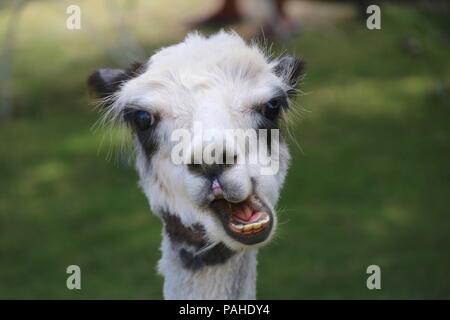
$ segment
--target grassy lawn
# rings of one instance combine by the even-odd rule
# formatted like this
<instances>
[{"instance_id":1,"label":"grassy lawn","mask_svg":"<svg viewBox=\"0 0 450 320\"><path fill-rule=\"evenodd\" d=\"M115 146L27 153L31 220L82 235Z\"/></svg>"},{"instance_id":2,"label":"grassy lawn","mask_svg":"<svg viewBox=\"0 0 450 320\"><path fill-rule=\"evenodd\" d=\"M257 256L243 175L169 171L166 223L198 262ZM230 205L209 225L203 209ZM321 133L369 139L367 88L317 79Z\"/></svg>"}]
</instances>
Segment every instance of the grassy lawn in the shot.
<instances>
[{"instance_id":1,"label":"grassy lawn","mask_svg":"<svg viewBox=\"0 0 450 320\"><path fill-rule=\"evenodd\" d=\"M306 110L294 122L291 128L301 148L291 143L293 161L279 206L281 224L275 241L259 253L258 297L267 299L346 298L450 298L450 103L450 61L449 34L444 33L444 20L439 16L421 13L411 8L390 6L383 9L382 31L368 31L358 19L341 22L333 28L305 28L303 33L276 47L305 56L308 72L298 104ZM144 195L138 190L135 170L119 157L107 160L109 140L100 132L93 132L92 127L98 116L89 101L84 83L87 75L98 66L115 65L111 59L86 32L72 32L54 26L65 22L65 7L49 3L32 3L22 16L13 68L15 112L11 120L0 123L0 298L162 298L162 278L156 274L161 230L160 221L150 213ZM181 38L181 31L167 31L168 17L194 14L180 0L174 9L150 4L150 19L136 18L137 38L144 42L146 53ZM82 268L82 291L66 290L66 266L76 264ZM382 272L382 290L369 291L366 287L366 267L372 264L380 265ZM420 51L414 55L408 53L403 44L408 37L419 43ZM0 11L0 37L4 34L6 11ZM158 28L145 29L155 21ZM105 35L114 34L109 28Z\"/></svg>"}]
</instances>

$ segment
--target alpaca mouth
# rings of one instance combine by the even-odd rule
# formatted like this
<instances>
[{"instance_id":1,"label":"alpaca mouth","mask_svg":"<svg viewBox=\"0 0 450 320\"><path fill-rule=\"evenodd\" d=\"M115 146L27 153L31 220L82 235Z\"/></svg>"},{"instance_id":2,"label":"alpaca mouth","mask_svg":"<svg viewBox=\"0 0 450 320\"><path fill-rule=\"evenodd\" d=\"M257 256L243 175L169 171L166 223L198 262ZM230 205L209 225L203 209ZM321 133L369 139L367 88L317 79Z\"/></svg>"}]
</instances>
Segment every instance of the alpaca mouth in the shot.
<instances>
[{"instance_id":1,"label":"alpaca mouth","mask_svg":"<svg viewBox=\"0 0 450 320\"><path fill-rule=\"evenodd\" d=\"M271 211L265 203L254 194L244 201L239 203L233 203L224 199L214 200L210 205L213 210L218 214L220 219L227 234L235 240L247 245L253 245L262 242L267 239L270 234L273 224L273 215Z\"/></svg>"}]
</instances>

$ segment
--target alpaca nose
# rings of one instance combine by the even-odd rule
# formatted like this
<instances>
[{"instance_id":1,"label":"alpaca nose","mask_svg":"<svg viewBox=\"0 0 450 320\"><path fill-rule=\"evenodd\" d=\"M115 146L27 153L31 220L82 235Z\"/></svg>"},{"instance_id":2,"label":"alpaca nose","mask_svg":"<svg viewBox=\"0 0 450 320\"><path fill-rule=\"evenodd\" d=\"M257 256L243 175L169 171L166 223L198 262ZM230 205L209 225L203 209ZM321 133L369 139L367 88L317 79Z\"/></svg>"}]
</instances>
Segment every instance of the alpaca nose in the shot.
<instances>
[{"instance_id":1,"label":"alpaca nose","mask_svg":"<svg viewBox=\"0 0 450 320\"><path fill-rule=\"evenodd\" d=\"M203 158L201 163L194 163L194 161L187 165L188 169L193 173L198 174L212 178L220 176L224 170L231 167L237 163L237 156L235 153L223 152L222 156L215 159L217 161L209 161L205 162Z\"/></svg>"}]
</instances>

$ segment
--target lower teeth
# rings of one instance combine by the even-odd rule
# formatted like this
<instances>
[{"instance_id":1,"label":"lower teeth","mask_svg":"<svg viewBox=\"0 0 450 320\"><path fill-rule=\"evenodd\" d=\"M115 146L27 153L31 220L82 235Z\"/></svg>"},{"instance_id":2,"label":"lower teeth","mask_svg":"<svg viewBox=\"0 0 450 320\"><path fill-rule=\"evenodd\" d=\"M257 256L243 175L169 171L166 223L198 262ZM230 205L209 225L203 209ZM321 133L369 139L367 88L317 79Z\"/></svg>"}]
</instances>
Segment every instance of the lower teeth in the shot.
<instances>
[{"instance_id":1,"label":"lower teeth","mask_svg":"<svg viewBox=\"0 0 450 320\"><path fill-rule=\"evenodd\" d=\"M262 220L262 221L246 225L241 224L237 225L238 224L230 223L232 224L234 228L232 229L237 229L236 231L240 232L241 233L251 233L251 231L254 231L259 230L266 226L269 221L269 218L267 217Z\"/></svg>"}]
</instances>

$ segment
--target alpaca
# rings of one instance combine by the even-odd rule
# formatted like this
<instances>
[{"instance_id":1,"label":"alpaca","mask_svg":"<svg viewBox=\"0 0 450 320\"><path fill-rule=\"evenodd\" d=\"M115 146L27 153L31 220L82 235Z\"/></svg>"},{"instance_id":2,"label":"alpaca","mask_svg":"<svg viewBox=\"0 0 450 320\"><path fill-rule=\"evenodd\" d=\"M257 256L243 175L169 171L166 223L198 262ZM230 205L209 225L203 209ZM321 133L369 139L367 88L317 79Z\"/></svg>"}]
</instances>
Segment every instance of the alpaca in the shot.
<instances>
[{"instance_id":1,"label":"alpaca","mask_svg":"<svg viewBox=\"0 0 450 320\"><path fill-rule=\"evenodd\" d=\"M278 145L277 173L260 175L260 165L236 161L246 155L232 150L233 164L218 161L211 164L199 163L175 164L171 159L174 143L169 137L174 130L184 129L192 133L195 122L220 133L229 128L265 129L277 129L285 123L287 113L291 105L290 99L296 92L295 88L303 73L303 64L300 59L287 55L273 59L257 45L247 43L235 33L223 31L208 37L195 33L189 34L181 43L158 50L145 64L136 64L128 70L114 69L99 69L90 76L88 84L103 100L106 120L128 126L131 130L136 152L136 166L139 176L139 184L149 201L151 209L163 222L161 251L162 255L157 268L164 278L164 299L256 299L256 269L258 249L269 242L274 234L277 223L275 208L287 171L290 157L285 141L280 137ZM186 154L203 147L193 139Z\"/></svg>"}]
</instances>

